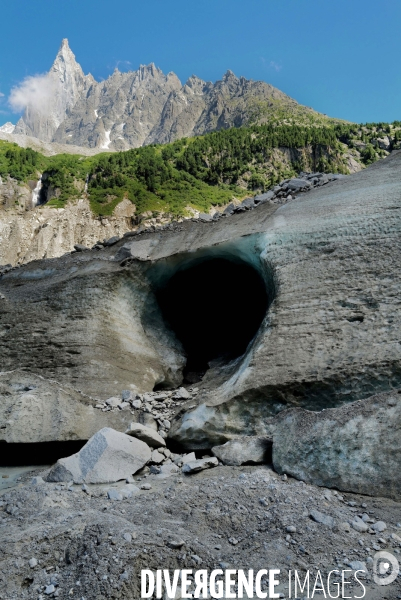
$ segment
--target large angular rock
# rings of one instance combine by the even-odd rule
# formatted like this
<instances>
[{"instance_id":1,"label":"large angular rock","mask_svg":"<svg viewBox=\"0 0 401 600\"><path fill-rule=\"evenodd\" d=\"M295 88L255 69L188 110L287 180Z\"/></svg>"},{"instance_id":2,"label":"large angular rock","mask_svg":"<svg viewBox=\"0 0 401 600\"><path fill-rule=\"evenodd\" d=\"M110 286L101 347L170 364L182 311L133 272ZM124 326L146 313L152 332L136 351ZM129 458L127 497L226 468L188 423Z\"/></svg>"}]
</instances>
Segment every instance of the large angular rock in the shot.
<instances>
[{"instance_id":1,"label":"large angular rock","mask_svg":"<svg viewBox=\"0 0 401 600\"><path fill-rule=\"evenodd\" d=\"M236 207L234 203L231 203L224 209L223 214L226 215L230 215L234 214L235 210Z\"/></svg>"},{"instance_id":2,"label":"large angular rock","mask_svg":"<svg viewBox=\"0 0 401 600\"><path fill-rule=\"evenodd\" d=\"M87 440L98 431L104 427L109 426L117 430L124 431L132 418L130 411L116 411L104 412L94 407L95 401L89 397L66 385L62 386L57 382L29 373L19 370L6 373L0 373L0 441L17 444L26 442L33 443L58 441Z\"/></svg>"},{"instance_id":3,"label":"large angular rock","mask_svg":"<svg viewBox=\"0 0 401 600\"><path fill-rule=\"evenodd\" d=\"M274 198L275 196L274 192L273 191L269 191L262 194L258 195L257 194L254 198L255 203L261 203L266 202Z\"/></svg>"},{"instance_id":4,"label":"large angular rock","mask_svg":"<svg viewBox=\"0 0 401 600\"><path fill-rule=\"evenodd\" d=\"M71 481L75 483L109 483L124 479L132 475L142 468L151 459L151 450L144 442L109 428L104 428L95 434L79 452L67 458L59 459L48 475L47 480L58 482L62 481L66 482Z\"/></svg>"},{"instance_id":5,"label":"large angular rock","mask_svg":"<svg viewBox=\"0 0 401 600\"><path fill-rule=\"evenodd\" d=\"M308 189L313 186L312 185L308 180L300 179L292 179L287 184L289 189L293 191L298 191L306 189Z\"/></svg>"},{"instance_id":6,"label":"large angular rock","mask_svg":"<svg viewBox=\"0 0 401 600\"><path fill-rule=\"evenodd\" d=\"M157 239L149 239L134 241L129 242L120 247L115 257L116 260L132 259L136 259L141 261L145 261L149 259L149 255L152 248L157 244L158 240Z\"/></svg>"},{"instance_id":7,"label":"large angular rock","mask_svg":"<svg viewBox=\"0 0 401 600\"><path fill-rule=\"evenodd\" d=\"M130 436L132 436L144 442L153 448L159 448L167 445L165 441L153 428L147 426L140 423L135 422L131 423L125 433Z\"/></svg>"},{"instance_id":8,"label":"large angular rock","mask_svg":"<svg viewBox=\"0 0 401 600\"><path fill-rule=\"evenodd\" d=\"M248 436L236 439L226 442L224 445L212 447L212 452L224 465L239 466L245 464L259 464L271 462L272 440L266 437Z\"/></svg>"},{"instance_id":9,"label":"large angular rock","mask_svg":"<svg viewBox=\"0 0 401 600\"><path fill-rule=\"evenodd\" d=\"M255 204L255 201L253 197L248 197L250 198L246 198L241 202L241 206L247 209L251 209L254 208Z\"/></svg>"},{"instance_id":10,"label":"large angular rock","mask_svg":"<svg viewBox=\"0 0 401 600\"><path fill-rule=\"evenodd\" d=\"M291 409L280 414L275 421L275 429L273 437L273 466L280 473L285 473L307 482L322 486L363 494L397 498L401 493L401 481L397 474L401 471L400 441L401 437L401 395L396 392L374 396L368 399L335 409L331 409L320 412L312 412L300 409Z\"/></svg>"}]
</instances>

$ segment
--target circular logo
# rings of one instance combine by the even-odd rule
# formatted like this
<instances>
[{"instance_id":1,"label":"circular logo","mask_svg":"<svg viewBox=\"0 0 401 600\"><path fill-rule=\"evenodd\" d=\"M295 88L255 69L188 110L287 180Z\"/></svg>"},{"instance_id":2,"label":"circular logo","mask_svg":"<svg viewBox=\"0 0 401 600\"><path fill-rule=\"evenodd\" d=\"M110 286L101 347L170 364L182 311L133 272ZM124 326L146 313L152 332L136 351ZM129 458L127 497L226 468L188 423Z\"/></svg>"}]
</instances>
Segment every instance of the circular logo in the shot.
<instances>
[{"instance_id":1,"label":"circular logo","mask_svg":"<svg viewBox=\"0 0 401 600\"><path fill-rule=\"evenodd\" d=\"M375 554L373 558L373 578L376 584L383 586L388 585L395 581L399 573L399 564L397 559L391 553L384 551L380 551Z\"/></svg>"}]
</instances>

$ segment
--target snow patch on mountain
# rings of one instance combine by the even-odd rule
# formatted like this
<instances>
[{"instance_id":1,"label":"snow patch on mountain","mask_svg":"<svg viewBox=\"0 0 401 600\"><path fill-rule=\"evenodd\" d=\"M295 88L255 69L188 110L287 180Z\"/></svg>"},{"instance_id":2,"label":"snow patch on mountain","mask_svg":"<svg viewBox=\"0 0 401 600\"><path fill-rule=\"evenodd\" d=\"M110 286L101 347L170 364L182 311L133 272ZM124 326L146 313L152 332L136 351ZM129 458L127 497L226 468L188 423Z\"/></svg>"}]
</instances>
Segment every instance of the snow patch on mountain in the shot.
<instances>
[{"instance_id":1,"label":"snow patch on mountain","mask_svg":"<svg viewBox=\"0 0 401 600\"><path fill-rule=\"evenodd\" d=\"M102 149L109 149L111 142L110 136L111 130L107 130L109 131L105 131L105 139L104 143L101 146Z\"/></svg>"},{"instance_id":2,"label":"snow patch on mountain","mask_svg":"<svg viewBox=\"0 0 401 600\"><path fill-rule=\"evenodd\" d=\"M0 126L0 132L5 133L11 134L14 132L15 126L15 125L10 122L6 122L4 125Z\"/></svg>"}]
</instances>

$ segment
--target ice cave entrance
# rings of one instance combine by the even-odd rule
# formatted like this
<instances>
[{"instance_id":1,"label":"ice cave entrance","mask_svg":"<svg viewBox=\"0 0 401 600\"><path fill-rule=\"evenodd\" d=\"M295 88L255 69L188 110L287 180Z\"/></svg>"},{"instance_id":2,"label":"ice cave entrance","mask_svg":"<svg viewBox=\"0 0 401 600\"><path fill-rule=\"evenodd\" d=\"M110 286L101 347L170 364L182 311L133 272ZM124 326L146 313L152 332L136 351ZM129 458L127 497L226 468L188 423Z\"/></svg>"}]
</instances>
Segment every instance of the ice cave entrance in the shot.
<instances>
[{"instance_id":1,"label":"ice cave entrance","mask_svg":"<svg viewBox=\"0 0 401 600\"><path fill-rule=\"evenodd\" d=\"M189 382L196 381L197 374L202 374L216 362L227 362L242 355L257 332L265 316L269 302L265 282L259 272L251 265L243 261L220 258L205 258L201 261L191 262L175 272L155 293L164 318L184 347L187 357L187 361L184 374Z\"/></svg>"}]
</instances>

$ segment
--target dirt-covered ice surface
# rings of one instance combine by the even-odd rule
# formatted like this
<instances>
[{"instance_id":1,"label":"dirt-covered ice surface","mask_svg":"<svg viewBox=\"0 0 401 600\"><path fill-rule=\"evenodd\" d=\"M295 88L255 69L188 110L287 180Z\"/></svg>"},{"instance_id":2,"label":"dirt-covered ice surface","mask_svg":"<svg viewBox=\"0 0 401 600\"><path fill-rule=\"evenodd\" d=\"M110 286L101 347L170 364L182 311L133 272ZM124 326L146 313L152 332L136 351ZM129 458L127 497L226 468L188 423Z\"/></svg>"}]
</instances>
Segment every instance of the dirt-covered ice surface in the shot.
<instances>
[{"instance_id":1,"label":"dirt-covered ice surface","mask_svg":"<svg viewBox=\"0 0 401 600\"><path fill-rule=\"evenodd\" d=\"M102 600L107 598L140 599L140 569L205 569L209 571L216 569L280 569L280 586L275 589L288 599L288 570L297 570L302 581L310 570L310 597L328 597L327 574L336 568L340 574L331 576L331 597L362 597L363 590L349 570L345 579L355 582L337 596L335 582L341 580L341 570L367 568L363 584L366 588L365 599L376 600L401 598L401 576L388 586L378 586L372 579L372 560L377 551L386 550L401 562L401 503L391 500L341 493L279 476L269 467L234 467L220 466L194 475L175 474L163 479L159 474L133 478L137 487L149 488L120 501L109 500L107 494L110 487L125 488L126 482L104 486L73 486L41 482L32 485L32 477L40 471L23 475L17 487L2 492L0 499L0 594L1 600L59 598L83 600ZM326 591L311 595L319 570ZM306 593L293 593L292 597L306 598Z\"/></svg>"}]
</instances>

